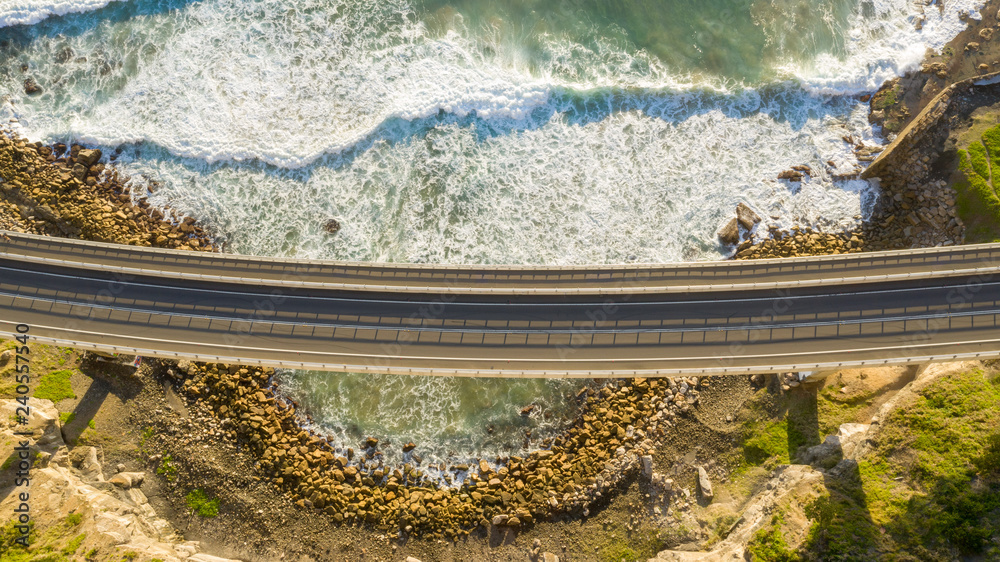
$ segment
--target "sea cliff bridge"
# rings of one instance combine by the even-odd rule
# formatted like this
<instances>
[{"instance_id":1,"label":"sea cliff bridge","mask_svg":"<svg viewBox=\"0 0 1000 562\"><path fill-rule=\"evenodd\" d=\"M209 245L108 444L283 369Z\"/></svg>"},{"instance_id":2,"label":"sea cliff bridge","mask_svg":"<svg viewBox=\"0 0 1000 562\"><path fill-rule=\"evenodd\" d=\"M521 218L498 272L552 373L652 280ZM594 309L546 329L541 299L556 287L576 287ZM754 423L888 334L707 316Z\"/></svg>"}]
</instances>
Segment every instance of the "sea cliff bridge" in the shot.
<instances>
[{"instance_id":1,"label":"sea cliff bridge","mask_svg":"<svg viewBox=\"0 0 1000 562\"><path fill-rule=\"evenodd\" d=\"M19 324L29 325L32 339L86 349L160 357L308 369L405 374L525 377L603 377L825 370L843 367L1000 356L1000 244L769 260L670 264L563 267L509 267L371 264L250 257L123 246L5 232L0 238L0 337L13 337Z\"/></svg>"}]
</instances>

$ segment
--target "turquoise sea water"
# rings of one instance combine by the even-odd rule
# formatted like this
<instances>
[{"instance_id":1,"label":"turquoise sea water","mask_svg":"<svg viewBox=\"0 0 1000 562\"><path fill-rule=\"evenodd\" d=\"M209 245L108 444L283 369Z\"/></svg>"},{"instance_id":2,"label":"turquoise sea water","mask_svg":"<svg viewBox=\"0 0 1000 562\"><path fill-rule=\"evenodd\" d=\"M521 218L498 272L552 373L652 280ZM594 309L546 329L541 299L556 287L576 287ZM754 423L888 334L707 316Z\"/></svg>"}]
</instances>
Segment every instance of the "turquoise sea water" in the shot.
<instances>
[{"instance_id":1,"label":"turquoise sea water","mask_svg":"<svg viewBox=\"0 0 1000 562\"><path fill-rule=\"evenodd\" d=\"M857 97L918 62L928 48L938 48L963 28L957 13L979 7L975 0L960 0L925 10L906 0L565 0L561 1L405 0L8 0L0 3L0 120L15 118L25 135L46 141L77 140L103 147L140 185L152 178L161 184L151 199L208 221L238 253L375 261L563 264L712 259L725 255L713 235L739 202L747 202L771 225L851 226L868 213L879 192L865 181L834 181L828 161L841 173L860 166L842 136L881 142ZM526 428L542 432L570 412L574 384L545 381L468 381L292 372L282 376L286 389L331 433L346 441L371 434L397 443L412 439L439 457L497 453L521 445ZM777 173L800 163L817 172L801 186L776 180ZM335 237L322 232L322 224L334 216L343 226ZM31 76L44 93L28 97L21 86ZM540 405L527 420L518 412L532 402Z\"/></svg>"}]
</instances>

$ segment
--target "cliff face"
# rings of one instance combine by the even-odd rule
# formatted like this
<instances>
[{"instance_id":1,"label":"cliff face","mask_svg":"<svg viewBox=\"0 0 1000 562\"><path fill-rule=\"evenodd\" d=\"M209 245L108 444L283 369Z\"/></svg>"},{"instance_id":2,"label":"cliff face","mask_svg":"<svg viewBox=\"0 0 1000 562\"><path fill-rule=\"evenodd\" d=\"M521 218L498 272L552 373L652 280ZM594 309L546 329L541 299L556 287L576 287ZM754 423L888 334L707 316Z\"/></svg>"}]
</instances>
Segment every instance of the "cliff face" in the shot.
<instances>
[{"instance_id":1,"label":"cliff face","mask_svg":"<svg viewBox=\"0 0 1000 562\"><path fill-rule=\"evenodd\" d=\"M50 400L30 399L31 412L26 424L16 424L18 403L14 400L0 400L0 458L14 459L0 474L2 480L0 512L18 514L14 509L27 507L31 522L30 547L25 549L9 541L20 534L14 519L4 523L0 557L5 560L25 560L41 555L51 555L53 560L94 559L114 554L138 561L158 559L165 562L222 562L226 560L200 553L199 542L184 541L166 521L156 515L141 488L144 474L122 472L106 478L99 449L89 446L68 447L63 439L58 412ZM28 470L29 486L14 486L20 456L14 448L27 441L31 443Z\"/></svg>"}]
</instances>

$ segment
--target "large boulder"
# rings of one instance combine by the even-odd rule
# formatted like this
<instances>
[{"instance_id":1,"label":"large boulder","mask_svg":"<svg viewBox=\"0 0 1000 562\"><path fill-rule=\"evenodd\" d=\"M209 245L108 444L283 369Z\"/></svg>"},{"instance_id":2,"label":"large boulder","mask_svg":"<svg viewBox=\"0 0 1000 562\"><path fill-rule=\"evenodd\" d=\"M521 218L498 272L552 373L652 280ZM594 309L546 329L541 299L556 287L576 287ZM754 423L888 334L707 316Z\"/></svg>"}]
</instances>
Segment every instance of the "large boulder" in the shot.
<instances>
[{"instance_id":1,"label":"large boulder","mask_svg":"<svg viewBox=\"0 0 1000 562\"><path fill-rule=\"evenodd\" d=\"M698 467L698 480L699 492L701 499L707 502L711 502L714 497L712 485L706 470L702 467Z\"/></svg>"},{"instance_id":2,"label":"large boulder","mask_svg":"<svg viewBox=\"0 0 1000 562\"><path fill-rule=\"evenodd\" d=\"M88 168L96 164L102 158L102 152L98 149L81 149L77 155L76 160L84 165Z\"/></svg>"},{"instance_id":3,"label":"large boulder","mask_svg":"<svg viewBox=\"0 0 1000 562\"><path fill-rule=\"evenodd\" d=\"M740 226L747 230L752 230L761 220L760 216L748 206L744 203L739 203L736 209L737 219Z\"/></svg>"},{"instance_id":4,"label":"large boulder","mask_svg":"<svg viewBox=\"0 0 1000 562\"><path fill-rule=\"evenodd\" d=\"M722 227L717 233L720 241L727 245L736 245L740 243L739 234L739 229L738 227L739 223L737 218L733 218Z\"/></svg>"}]
</instances>

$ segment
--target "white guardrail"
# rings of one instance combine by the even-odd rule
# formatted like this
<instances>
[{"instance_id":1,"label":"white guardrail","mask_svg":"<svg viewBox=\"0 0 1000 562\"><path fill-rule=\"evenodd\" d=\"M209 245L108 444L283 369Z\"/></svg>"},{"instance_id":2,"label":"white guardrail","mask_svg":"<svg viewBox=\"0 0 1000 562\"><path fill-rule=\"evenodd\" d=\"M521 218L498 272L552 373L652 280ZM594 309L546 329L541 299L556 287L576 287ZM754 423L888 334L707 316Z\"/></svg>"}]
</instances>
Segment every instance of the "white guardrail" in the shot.
<instances>
[{"instance_id":1,"label":"white guardrail","mask_svg":"<svg viewBox=\"0 0 1000 562\"><path fill-rule=\"evenodd\" d=\"M166 359L249 365L288 369L321 370L400 375L524 378L592 378L681 376L770 373L837 370L837 369L950 361L1000 358L1000 340L985 340L957 343L951 345L989 344L995 346L996 351L924 355L915 356L906 354L887 358L861 359L833 362L788 362L782 363L761 361L759 365L739 366L718 365L718 357L694 358L665 358L671 360L712 359L716 364L709 368L688 367L649 369L613 368L598 370L547 369L543 370L520 370L510 367L511 362L521 362L516 359L495 359L496 363L504 365L501 369L423 368L408 368L333 361L304 361L248 359L244 356L191 352L165 352L143 347L97 344L65 338L32 335L32 339L36 341L86 350L136 355ZM898 348L887 347L867 349L863 351L886 351L938 346L942 344L912 344ZM173 342L194 347L223 347L218 345L190 342ZM741 356L764 358L768 357L785 358L796 355L811 355L805 352L784 354L777 356ZM308 355L347 355L332 353L311 353ZM571 363L572 359L560 360L558 364ZM370 356L373 361L381 356ZM250 348L259 351L269 351L258 348ZM284 352L288 350L269 350Z\"/></svg>"}]
</instances>

